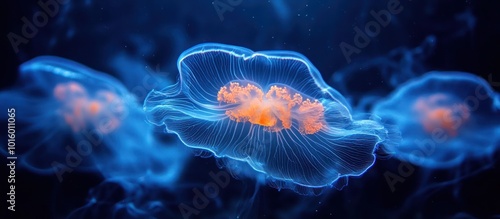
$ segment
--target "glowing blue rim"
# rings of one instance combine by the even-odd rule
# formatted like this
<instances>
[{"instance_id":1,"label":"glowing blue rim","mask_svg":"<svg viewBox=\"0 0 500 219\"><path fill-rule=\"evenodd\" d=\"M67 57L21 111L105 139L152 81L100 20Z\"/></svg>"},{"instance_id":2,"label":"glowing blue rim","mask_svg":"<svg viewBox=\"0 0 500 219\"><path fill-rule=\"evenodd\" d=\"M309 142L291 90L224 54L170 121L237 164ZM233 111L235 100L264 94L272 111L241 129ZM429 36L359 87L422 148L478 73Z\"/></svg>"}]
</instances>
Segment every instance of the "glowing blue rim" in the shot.
<instances>
[{"instance_id":1,"label":"glowing blue rim","mask_svg":"<svg viewBox=\"0 0 500 219\"><path fill-rule=\"evenodd\" d=\"M392 100L395 98L404 99L404 97L407 93L420 87L429 81L434 80L437 78L446 80L451 81L451 80L456 81L462 81L482 86L490 97L494 100L496 96L494 91L488 83L481 77L464 72L454 71L432 71L425 74L421 77L412 79L402 84L389 95L386 99L388 100Z\"/></svg>"},{"instance_id":2,"label":"glowing blue rim","mask_svg":"<svg viewBox=\"0 0 500 219\"><path fill-rule=\"evenodd\" d=\"M19 70L21 77L26 77L33 72L40 71L44 71L49 72L57 76L64 78L79 80L90 80L90 82L99 82L113 87L117 90L123 94L127 94L128 92L121 84L121 82L115 78L105 73L95 70L77 62L67 59L55 56L40 56L32 59L28 61L23 63L19 66Z\"/></svg>"}]
</instances>

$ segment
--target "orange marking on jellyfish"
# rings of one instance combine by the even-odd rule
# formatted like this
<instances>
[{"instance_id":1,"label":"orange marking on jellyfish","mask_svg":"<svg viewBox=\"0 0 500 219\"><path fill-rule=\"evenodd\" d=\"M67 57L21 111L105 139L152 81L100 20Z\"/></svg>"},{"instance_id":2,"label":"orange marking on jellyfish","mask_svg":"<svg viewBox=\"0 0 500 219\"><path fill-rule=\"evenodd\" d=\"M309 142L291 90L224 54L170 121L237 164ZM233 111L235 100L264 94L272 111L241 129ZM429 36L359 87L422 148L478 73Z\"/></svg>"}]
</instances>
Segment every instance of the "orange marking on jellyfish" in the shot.
<instances>
[{"instance_id":1,"label":"orange marking on jellyfish","mask_svg":"<svg viewBox=\"0 0 500 219\"><path fill-rule=\"evenodd\" d=\"M441 128L445 130L448 134L449 135L453 137L457 135L457 131L452 118L452 112L450 109L444 108L437 108L427 113L427 116L424 121L424 126L427 132L431 133L434 129L439 128Z\"/></svg>"},{"instance_id":2,"label":"orange marking on jellyfish","mask_svg":"<svg viewBox=\"0 0 500 219\"><path fill-rule=\"evenodd\" d=\"M280 131L283 129L290 129L292 126L292 119L297 120L299 125L298 130L304 134L313 134L321 130L324 126L324 107L319 101L315 100L311 101L310 99L303 100L302 95L284 86L284 87L273 85L266 94L257 86L250 84L243 86L236 82L232 82L227 86L223 86L219 91L217 97L217 101L232 104L237 104L233 108L226 110L226 115L232 120L239 122L243 122L247 121L253 124L264 126L270 131Z\"/></svg>"},{"instance_id":3,"label":"orange marking on jellyfish","mask_svg":"<svg viewBox=\"0 0 500 219\"><path fill-rule=\"evenodd\" d=\"M423 127L426 132L431 133L437 129L443 129L449 136L453 137L457 136L459 128L469 119L470 115L469 109L466 105L462 104L455 104L451 106L448 104L443 106L442 103L439 107L438 102L441 101L447 101L448 99L445 95L441 94L437 94L426 98L419 98L414 105L414 109L420 114L421 122Z\"/></svg>"},{"instance_id":4,"label":"orange marking on jellyfish","mask_svg":"<svg viewBox=\"0 0 500 219\"><path fill-rule=\"evenodd\" d=\"M265 95L266 99L272 103L274 108L275 114L281 122L283 127L287 129L291 128L292 124L291 120L292 116L292 112L291 109L298 104L302 103L302 95L296 94L292 97L287 88L285 87L282 88L275 85L276 86L271 86L270 90Z\"/></svg>"},{"instance_id":5,"label":"orange marking on jellyfish","mask_svg":"<svg viewBox=\"0 0 500 219\"><path fill-rule=\"evenodd\" d=\"M89 112L91 116L94 116L99 113L99 112L101 108L101 106L99 102L95 101L91 101L88 108Z\"/></svg>"},{"instance_id":6,"label":"orange marking on jellyfish","mask_svg":"<svg viewBox=\"0 0 500 219\"><path fill-rule=\"evenodd\" d=\"M248 101L251 99L261 100L262 102L263 94L263 93L261 89L256 86L251 84L247 84L247 86L242 87L236 82L232 82L231 81L229 89L225 86L220 89L218 93L218 98L217 98L219 102L234 103L239 103L243 102Z\"/></svg>"},{"instance_id":7,"label":"orange marking on jellyfish","mask_svg":"<svg viewBox=\"0 0 500 219\"><path fill-rule=\"evenodd\" d=\"M78 83L74 82L67 82L69 83L64 83L56 85L57 86L53 89L53 93L54 97L60 101L67 101L66 99L70 98L73 96L77 95L86 96L86 90L83 86Z\"/></svg>"},{"instance_id":8,"label":"orange marking on jellyfish","mask_svg":"<svg viewBox=\"0 0 500 219\"><path fill-rule=\"evenodd\" d=\"M53 95L59 100L64 100L66 96L66 92L65 85L63 84L59 84L54 88L53 93Z\"/></svg>"},{"instance_id":9,"label":"orange marking on jellyfish","mask_svg":"<svg viewBox=\"0 0 500 219\"><path fill-rule=\"evenodd\" d=\"M122 100L115 93L104 90L98 90L95 95L95 97L89 97L85 88L77 82L68 82L56 85L52 92L54 96L61 104L60 110L61 115L74 132L77 132L87 128L87 125L92 125L102 133L105 134L112 132L120 126L120 117L124 112L124 106Z\"/></svg>"},{"instance_id":10,"label":"orange marking on jellyfish","mask_svg":"<svg viewBox=\"0 0 500 219\"><path fill-rule=\"evenodd\" d=\"M73 107L73 113L75 117L84 117L84 111L87 105L88 105L88 100L85 98L81 98L83 99L77 99L67 103L72 109Z\"/></svg>"},{"instance_id":11,"label":"orange marking on jellyfish","mask_svg":"<svg viewBox=\"0 0 500 219\"><path fill-rule=\"evenodd\" d=\"M67 85L69 89L70 92L73 93L82 94L86 92L85 88L78 83L74 82L70 82L68 83L67 84Z\"/></svg>"},{"instance_id":12,"label":"orange marking on jellyfish","mask_svg":"<svg viewBox=\"0 0 500 219\"><path fill-rule=\"evenodd\" d=\"M324 113L324 109L320 102L316 101L312 102L308 99L306 101L302 102L302 103L299 108L299 111L302 116L300 118L301 126L300 124L301 131L307 134L311 134L315 133L321 129L323 125L324 124L317 122L323 120Z\"/></svg>"}]
</instances>

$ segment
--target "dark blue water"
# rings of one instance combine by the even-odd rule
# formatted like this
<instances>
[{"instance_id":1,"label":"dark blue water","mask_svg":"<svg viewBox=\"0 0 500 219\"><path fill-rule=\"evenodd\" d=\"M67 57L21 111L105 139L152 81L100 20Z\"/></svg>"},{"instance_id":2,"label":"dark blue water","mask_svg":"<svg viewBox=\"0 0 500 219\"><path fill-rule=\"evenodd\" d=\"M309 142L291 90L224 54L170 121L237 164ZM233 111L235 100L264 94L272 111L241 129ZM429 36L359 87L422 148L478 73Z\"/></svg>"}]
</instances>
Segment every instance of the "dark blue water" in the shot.
<instances>
[{"instance_id":1,"label":"dark blue water","mask_svg":"<svg viewBox=\"0 0 500 219\"><path fill-rule=\"evenodd\" d=\"M15 183L8 181L2 191L11 192L9 185L15 185L15 213L9 208L13 203L1 206L7 218L491 218L500 217L498 153L500 125L500 80L498 58L500 31L500 5L495 1L334 1L275 0L265 1L235 0L197 1L71 1L41 0L9 2L4 6L7 23L4 33L5 68L0 85L1 110L16 109L16 156ZM327 127L337 130L320 137L275 137L275 132L239 126L230 120L218 121L217 101L199 97L217 97L217 92L207 92L233 81L252 78L288 86L325 104L334 102L346 107L346 113L339 116L341 106L326 108L325 121L334 121ZM178 67L178 58L190 53L184 51L202 43L219 43L218 49L242 47L232 51L237 55L253 56L253 50L282 57L295 57L290 51L302 54L297 62L232 59L218 53L203 56ZM321 150L324 145L344 146L350 149L327 149L308 157L306 149ZM3 157L9 157L9 136L3 136L1 144ZM306 68L307 77L299 79L285 72ZM8 112L1 115L2 133L9 133ZM294 146L279 153L270 153L281 141ZM146 99L151 90L161 91L160 99ZM207 77L197 84L180 78L185 77ZM103 117L107 119L106 129L97 129ZM224 150L215 145L219 139L229 148ZM235 136L242 132L252 133L237 141ZM277 69L282 72L272 81L267 81ZM178 81L185 88L179 92L174 84ZM230 74L216 74L220 69L229 69ZM8 166L4 166L5 177L12 175ZM294 160L291 152L305 154ZM327 173L317 170L327 165ZM300 124L303 113L294 123ZM209 132L215 126L218 132Z\"/></svg>"}]
</instances>

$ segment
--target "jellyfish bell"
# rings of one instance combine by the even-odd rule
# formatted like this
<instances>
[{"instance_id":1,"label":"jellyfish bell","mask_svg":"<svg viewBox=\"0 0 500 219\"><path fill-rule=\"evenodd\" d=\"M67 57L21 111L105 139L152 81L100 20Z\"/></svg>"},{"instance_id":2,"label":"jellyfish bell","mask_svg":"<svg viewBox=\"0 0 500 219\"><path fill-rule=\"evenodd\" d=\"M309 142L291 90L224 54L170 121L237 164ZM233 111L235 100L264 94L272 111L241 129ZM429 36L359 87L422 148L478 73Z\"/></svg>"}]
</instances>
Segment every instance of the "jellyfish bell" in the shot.
<instances>
[{"instance_id":1,"label":"jellyfish bell","mask_svg":"<svg viewBox=\"0 0 500 219\"><path fill-rule=\"evenodd\" d=\"M186 146L209 151L219 158L226 158L244 162L251 166L254 171L266 174L279 187L294 189L298 186L309 188L329 187L341 177L362 175L373 163L375 159L374 152L380 143L397 142L395 127L388 129L378 120L354 120L343 96L325 83L317 69L303 56L297 53L288 51L270 51L254 52L243 47L211 43L197 45L185 51L178 59L179 81L175 84L160 90L150 92L144 103L144 109L150 122L160 126L165 125L166 131L177 135ZM258 142L263 143L253 145L248 142Z\"/></svg>"}]
</instances>

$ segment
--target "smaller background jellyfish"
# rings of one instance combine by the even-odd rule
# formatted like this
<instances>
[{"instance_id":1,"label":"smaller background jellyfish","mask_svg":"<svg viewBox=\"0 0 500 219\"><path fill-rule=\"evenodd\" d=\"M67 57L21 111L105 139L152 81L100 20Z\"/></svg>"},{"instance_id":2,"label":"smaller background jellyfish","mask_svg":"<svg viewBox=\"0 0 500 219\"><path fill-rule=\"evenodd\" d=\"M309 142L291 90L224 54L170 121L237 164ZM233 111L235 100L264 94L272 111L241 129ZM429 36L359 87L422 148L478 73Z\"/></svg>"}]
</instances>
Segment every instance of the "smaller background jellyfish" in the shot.
<instances>
[{"instance_id":1,"label":"smaller background jellyfish","mask_svg":"<svg viewBox=\"0 0 500 219\"><path fill-rule=\"evenodd\" d=\"M461 72L429 72L423 76L402 85L391 95L385 100L375 105L373 112L385 119L393 121L401 128L403 140L400 146L393 148L394 156L422 167L437 169L456 167L468 159L482 159L491 155L498 148L500 141L500 114L498 102L499 94L494 92L486 81L476 76Z\"/></svg>"},{"instance_id":2,"label":"smaller background jellyfish","mask_svg":"<svg viewBox=\"0 0 500 219\"><path fill-rule=\"evenodd\" d=\"M19 70L19 77L15 85L1 92L0 99L7 104L7 107L15 109L17 117L17 131L18 146L15 152L20 155L21 162L27 167L38 172L51 173L53 169L52 162L70 163L84 170L93 166L89 164L90 159L83 160L76 156L71 156L67 154L78 154L78 150L83 154L89 155L94 147L88 143L88 139L92 139L95 145L99 141L103 134L114 132L120 127L122 119L131 113L125 105L127 101L126 91L120 86L119 82L104 74L96 72L75 62L55 57L39 57L20 65ZM70 148L69 142L75 146Z\"/></svg>"},{"instance_id":3,"label":"smaller background jellyfish","mask_svg":"<svg viewBox=\"0 0 500 219\"><path fill-rule=\"evenodd\" d=\"M174 140L171 146L163 145L153 134L153 129L144 120L144 114L132 95L115 79L103 73L98 72L72 61L61 58L44 56L36 58L21 65L19 69L20 75L16 85L0 92L0 99L10 109L15 109L16 117L16 154L22 166L37 173L46 174L54 174L61 183L65 176L75 170L99 172L106 178L133 178L144 177L150 181L168 182L177 178L182 169L182 165L189 152L182 147L176 147L179 143ZM1 152L7 156L6 147L2 147ZM1 138L7 142L6 136Z\"/></svg>"},{"instance_id":4,"label":"smaller background jellyfish","mask_svg":"<svg viewBox=\"0 0 500 219\"><path fill-rule=\"evenodd\" d=\"M391 153L402 162L396 165L398 170L388 170L383 174L392 192L398 187L410 185L398 185L417 172L418 178L417 188L411 189L412 193L408 194L400 211L406 211L414 205L420 205L432 195L446 190L453 196L453 200L460 200L464 193L463 186L468 178L475 176L495 166L495 157L500 145L500 113L499 96L484 79L468 73L460 72L430 72L422 76L400 86L387 99L375 104L373 112L392 122L400 127L403 139L399 146L392 148ZM421 171L416 171L419 166Z\"/></svg>"},{"instance_id":5,"label":"smaller background jellyfish","mask_svg":"<svg viewBox=\"0 0 500 219\"><path fill-rule=\"evenodd\" d=\"M155 135L153 127L146 123L144 113L132 94L127 91L119 81L103 73L95 71L78 63L58 57L42 56L22 64L19 69L19 79L14 85L0 92L0 100L7 108L15 110L16 147L13 156L17 156L18 164L21 170L26 170L42 175L52 175L56 190L64 189L64 182L75 180L71 173L78 172L97 175L104 178L102 183L90 192L88 202L78 211L73 212L70 216L75 218L82 217L112 203L116 204L116 211L124 210L121 215L151 215L162 206L158 206L155 198L149 202L141 199L148 197L153 198L152 193L160 188L164 189L166 194L175 195L173 189L177 187L177 181L191 152L176 139L160 138ZM70 212L66 207L53 210L57 215L66 215ZM77 207L79 203L73 202L60 205ZM7 147L1 147L1 154L8 155ZM61 198L62 194L55 192L51 195ZM7 114L1 114L2 120L7 120ZM7 142L6 136L1 136L2 141ZM114 191L104 191L112 187Z\"/></svg>"}]
</instances>

